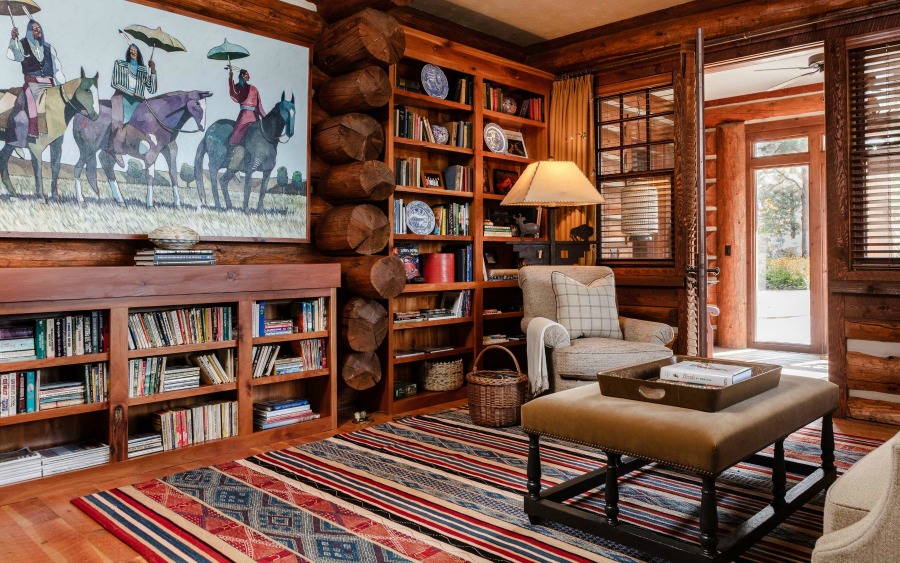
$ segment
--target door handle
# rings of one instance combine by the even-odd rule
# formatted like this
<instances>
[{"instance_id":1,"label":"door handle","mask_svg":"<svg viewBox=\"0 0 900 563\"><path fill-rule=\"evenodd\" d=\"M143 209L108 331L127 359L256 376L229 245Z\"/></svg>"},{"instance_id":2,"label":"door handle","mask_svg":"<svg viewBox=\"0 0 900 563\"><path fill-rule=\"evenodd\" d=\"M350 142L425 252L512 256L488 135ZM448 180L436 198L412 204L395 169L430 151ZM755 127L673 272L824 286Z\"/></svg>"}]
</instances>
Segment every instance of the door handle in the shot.
<instances>
[{"instance_id":1,"label":"door handle","mask_svg":"<svg viewBox=\"0 0 900 563\"><path fill-rule=\"evenodd\" d=\"M715 267L713 268L709 268L707 269L707 273L708 275L717 276L720 274L720 269L719 267Z\"/></svg>"}]
</instances>

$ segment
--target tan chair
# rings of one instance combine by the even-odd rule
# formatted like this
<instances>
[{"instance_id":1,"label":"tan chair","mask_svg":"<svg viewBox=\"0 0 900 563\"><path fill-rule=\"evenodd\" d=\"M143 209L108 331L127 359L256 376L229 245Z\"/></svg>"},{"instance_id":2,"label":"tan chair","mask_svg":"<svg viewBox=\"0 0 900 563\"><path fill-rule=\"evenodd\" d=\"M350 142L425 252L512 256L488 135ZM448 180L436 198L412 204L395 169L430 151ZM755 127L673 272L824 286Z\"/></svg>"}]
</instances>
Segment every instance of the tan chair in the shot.
<instances>
[{"instance_id":1,"label":"tan chair","mask_svg":"<svg viewBox=\"0 0 900 563\"><path fill-rule=\"evenodd\" d=\"M572 340L568 332L560 327L549 327L544 336L544 345L552 350L548 354L550 392L561 391L597 381L596 372L667 358L673 354L667 346L675 337L672 327L661 323L618 316L623 339L591 337ZM522 330L526 332L529 323L536 317L543 317L558 322L556 298L551 281L551 272L560 272L585 285L613 273L609 268L600 266L526 266L519 270L518 283L523 292L524 306L524 317L521 323Z\"/></svg>"},{"instance_id":2,"label":"tan chair","mask_svg":"<svg viewBox=\"0 0 900 563\"><path fill-rule=\"evenodd\" d=\"M878 563L897 560L900 555L900 432L891 439L864 457L852 467L831 486L826 496L823 520L823 535L816 543L811 559L812 563Z\"/></svg>"}]
</instances>

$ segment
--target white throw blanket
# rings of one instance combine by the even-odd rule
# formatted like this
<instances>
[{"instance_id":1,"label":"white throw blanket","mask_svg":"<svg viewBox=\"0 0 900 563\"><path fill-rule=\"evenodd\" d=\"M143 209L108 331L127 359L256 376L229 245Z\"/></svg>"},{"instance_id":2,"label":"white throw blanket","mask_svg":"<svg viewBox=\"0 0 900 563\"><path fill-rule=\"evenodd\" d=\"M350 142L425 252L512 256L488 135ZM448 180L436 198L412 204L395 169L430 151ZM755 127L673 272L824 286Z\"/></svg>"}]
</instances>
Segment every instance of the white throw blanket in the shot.
<instances>
[{"instance_id":1,"label":"white throw blanket","mask_svg":"<svg viewBox=\"0 0 900 563\"><path fill-rule=\"evenodd\" d=\"M536 395L549 389L549 374L547 365L546 350L544 343L544 335L547 329L554 325L563 327L558 323L543 317L534 317L527 326L527 354L529 383L532 396Z\"/></svg>"}]
</instances>

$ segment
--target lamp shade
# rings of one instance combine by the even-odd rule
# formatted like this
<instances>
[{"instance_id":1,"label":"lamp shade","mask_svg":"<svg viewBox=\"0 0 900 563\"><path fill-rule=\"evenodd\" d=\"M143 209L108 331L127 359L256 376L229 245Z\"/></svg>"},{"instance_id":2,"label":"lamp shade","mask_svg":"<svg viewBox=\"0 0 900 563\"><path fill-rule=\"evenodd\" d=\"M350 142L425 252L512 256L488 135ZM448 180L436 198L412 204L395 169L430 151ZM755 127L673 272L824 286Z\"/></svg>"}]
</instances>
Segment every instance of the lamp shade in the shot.
<instances>
[{"instance_id":1,"label":"lamp shade","mask_svg":"<svg viewBox=\"0 0 900 563\"><path fill-rule=\"evenodd\" d=\"M604 198L573 161L535 161L528 165L500 205L509 206L529 206L552 207L593 205L603 203Z\"/></svg>"},{"instance_id":2,"label":"lamp shade","mask_svg":"<svg viewBox=\"0 0 900 563\"><path fill-rule=\"evenodd\" d=\"M652 185L628 185L622 193L621 210L621 229L623 233L631 237L649 237L656 234L659 230L659 217L658 194L656 187Z\"/></svg>"}]
</instances>

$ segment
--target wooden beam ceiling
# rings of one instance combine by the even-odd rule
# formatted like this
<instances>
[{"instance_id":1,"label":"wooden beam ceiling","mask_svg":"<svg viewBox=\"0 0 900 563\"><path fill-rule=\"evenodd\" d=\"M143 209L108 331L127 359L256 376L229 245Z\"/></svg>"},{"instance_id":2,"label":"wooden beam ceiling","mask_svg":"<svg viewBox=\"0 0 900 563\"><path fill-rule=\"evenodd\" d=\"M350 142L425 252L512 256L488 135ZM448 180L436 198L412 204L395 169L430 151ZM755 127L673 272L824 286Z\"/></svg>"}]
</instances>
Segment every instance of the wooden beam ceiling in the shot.
<instances>
[{"instance_id":1,"label":"wooden beam ceiling","mask_svg":"<svg viewBox=\"0 0 900 563\"><path fill-rule=\"evenodd\" d=\"M368 7L383 11L388 11L393 8L408 6L413 0L311 0L316 6L318 13L324 21L330 23L341 19Z\"/></svg>"}]
</instances>

